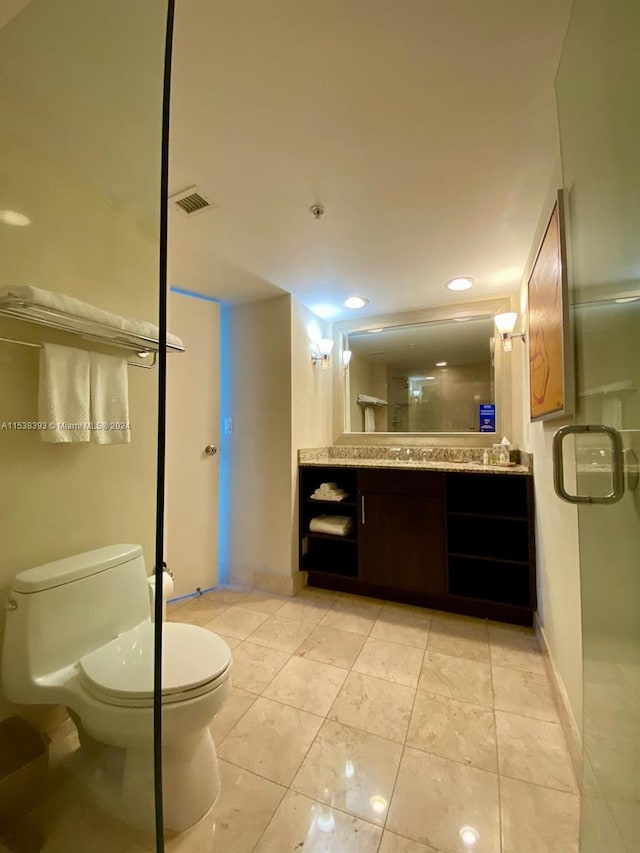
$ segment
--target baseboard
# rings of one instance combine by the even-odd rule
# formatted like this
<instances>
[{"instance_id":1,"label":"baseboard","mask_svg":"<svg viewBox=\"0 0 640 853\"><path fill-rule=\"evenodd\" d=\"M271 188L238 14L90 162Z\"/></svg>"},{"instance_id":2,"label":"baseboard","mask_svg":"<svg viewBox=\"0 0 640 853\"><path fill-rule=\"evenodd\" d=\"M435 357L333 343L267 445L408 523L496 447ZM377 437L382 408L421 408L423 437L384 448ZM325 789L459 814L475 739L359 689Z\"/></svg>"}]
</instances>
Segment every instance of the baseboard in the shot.
<instances>
[{"instance_id":1,"label":"baseboard","mask_svg":"<svg viewBox=\"0 0 640 853\"><path fill-rule=\"evenodd\" d=\"M535 614L535 627L537 639L545 660L545 664L552 687L556 704L558 708L560 720L568 747L578 786L581 788L583 775L583 748L581 732L575 719L562 678L557 670L551 654L544 630L539 621L537 614Z\"/></svg>"},{"instance_id":2,"label":"baseboard","mask_svg":"<svg viewBox=\"0 0 640 853\"><path fill-rule=\"evenodd\" d=\"M273 572L259 571L254 573L254 588L261 591L286 596L294 596L307 585L307 572L297 572L292 576L283 575Z\"/></svg>"}]
</instances>

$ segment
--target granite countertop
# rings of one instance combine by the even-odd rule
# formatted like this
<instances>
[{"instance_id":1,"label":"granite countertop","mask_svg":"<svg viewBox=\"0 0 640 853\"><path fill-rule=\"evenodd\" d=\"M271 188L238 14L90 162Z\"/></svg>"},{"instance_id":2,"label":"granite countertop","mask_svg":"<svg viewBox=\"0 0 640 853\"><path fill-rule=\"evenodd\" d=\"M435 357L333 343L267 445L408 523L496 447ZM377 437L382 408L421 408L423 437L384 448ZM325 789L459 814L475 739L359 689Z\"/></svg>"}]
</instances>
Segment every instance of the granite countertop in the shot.
<instances>
[{"instance_id":1,"label":"granite countertop","mask_svg":"<svg viewBox=\"0 0 640 853\"><path fill-rule=\"evenodd\" d=\"M464 448L459 458L455 453L455 448L432 448L432 455L450 457L448 458L414 459L403 459L389 458L388 454L389 448L385 448L387 458L374 456L371 452L373 448L366 448L366 455L357 454L358 447L340 447L333 448L316 448L302 449L298 451L299 464L306 466L315 466L355 468L376 468L404 470L456 471L483 474L508 474L531 475L532 471L528 465L514 464L509 466L491 465L484 465L477 458L477 449ZM423 448L416 448L413 452L421 453ZM479 449L480 460L483 450Z\"/></svg>"}]
</instances>

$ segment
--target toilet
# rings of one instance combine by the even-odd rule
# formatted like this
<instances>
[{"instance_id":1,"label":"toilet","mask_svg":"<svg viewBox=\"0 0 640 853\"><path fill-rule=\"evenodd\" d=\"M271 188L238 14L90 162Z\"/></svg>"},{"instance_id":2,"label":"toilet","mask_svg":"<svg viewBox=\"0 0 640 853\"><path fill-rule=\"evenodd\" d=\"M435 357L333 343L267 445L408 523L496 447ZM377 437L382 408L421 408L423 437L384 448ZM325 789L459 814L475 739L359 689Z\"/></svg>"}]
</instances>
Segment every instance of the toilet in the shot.
<instances>
[{"instance_id":1,"label":"toilet","mask_svg":"<svg viewBox=\"0 0 640 853\"><path fill-rule=\"evenodd\" d=\"M69 759L70 767L90 789L100 805L130 824L149 830L154 826L153 749L153 672L154 624L150 621L148 585L141 546L123 544L104 547L21 572L15 579L9 598L1 665L2 686L7 699L19 704L60 704L66 706L78 730L80 747ZM203 628L187 624L163 622L162 708L163 802L165 828L179 833L200 820L214 804L220 789L216 752L209 725L230 693L231 651L223 639Z\"/></svg>"}]
</instances>

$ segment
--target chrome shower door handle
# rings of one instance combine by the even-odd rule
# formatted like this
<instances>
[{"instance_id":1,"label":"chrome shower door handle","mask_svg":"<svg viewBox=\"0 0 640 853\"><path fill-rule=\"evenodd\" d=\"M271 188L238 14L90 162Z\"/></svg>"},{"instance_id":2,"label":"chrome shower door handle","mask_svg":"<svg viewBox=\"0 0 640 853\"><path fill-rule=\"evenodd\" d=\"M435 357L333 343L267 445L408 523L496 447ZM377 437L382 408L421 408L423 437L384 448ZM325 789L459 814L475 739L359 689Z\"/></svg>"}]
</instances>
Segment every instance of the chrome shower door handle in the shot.
<instances>
[{"instance_id":1,"label":"chrome shower door handle","mask_svg":"<svg viewBox=\"0 0 640 853\"><path fill-rule=\"evenodd\" d=\"M616 429L605 425L571 425L558 429L553 438L553 470L554 488L558 496L569 503L578 504L615 504L623 498L625 490L624 458L622 437ZM566 436L574 435L595 434L603 434L609 437L612 447L612 491L605 495L596 496L573 494L568 493L564 484L564 461L563 442Z\"/></svg>"}]
</instances>

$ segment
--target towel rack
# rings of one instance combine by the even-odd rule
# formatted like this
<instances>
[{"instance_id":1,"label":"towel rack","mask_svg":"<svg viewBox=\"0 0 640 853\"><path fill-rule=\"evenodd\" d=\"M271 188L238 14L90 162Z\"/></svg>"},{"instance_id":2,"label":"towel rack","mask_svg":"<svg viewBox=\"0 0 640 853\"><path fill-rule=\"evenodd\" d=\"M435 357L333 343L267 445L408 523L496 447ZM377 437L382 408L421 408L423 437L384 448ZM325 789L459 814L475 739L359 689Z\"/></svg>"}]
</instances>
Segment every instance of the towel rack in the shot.
<instances>
[{"instance_id":1,"label":"towel rack","mask_svg":"<svg viewBox=\"0 0 640 853\"><path fill-rule=\"evenodd\" d=\"M97 320L86 318L57 309L13 297L4 297L0 302L0 315L2 315L78 335L83 339L135 352L139 358L144 358L153 353L153 360L149 364L128 360L129 365L151 370L155 365L160 344L158 340L138 332L120 329ZM43 344L1 337L0 342L5 343L41 348ZM180 343L167 342L166 347L167 351L182 352L186 349Z\"/></svg>"},{"instance_id":2,"label":"towel rack","mask_svg":"<svg viewBox=\"0 0 640 853\"><path fill-rule=\"evenodd\" d=\"M157 360L157 356L156 352L151 353L147 352L139 352L138 356L143 359L152 353L153 358L152 362L148 364L141 362L136 362L129 360L127 362L130 366L148 369L154 369ZM42 349L44 345L40 343L28 342L4 337L0 337L0 343L5 343L39 349Z\"/></svg>"}]
</instances>

